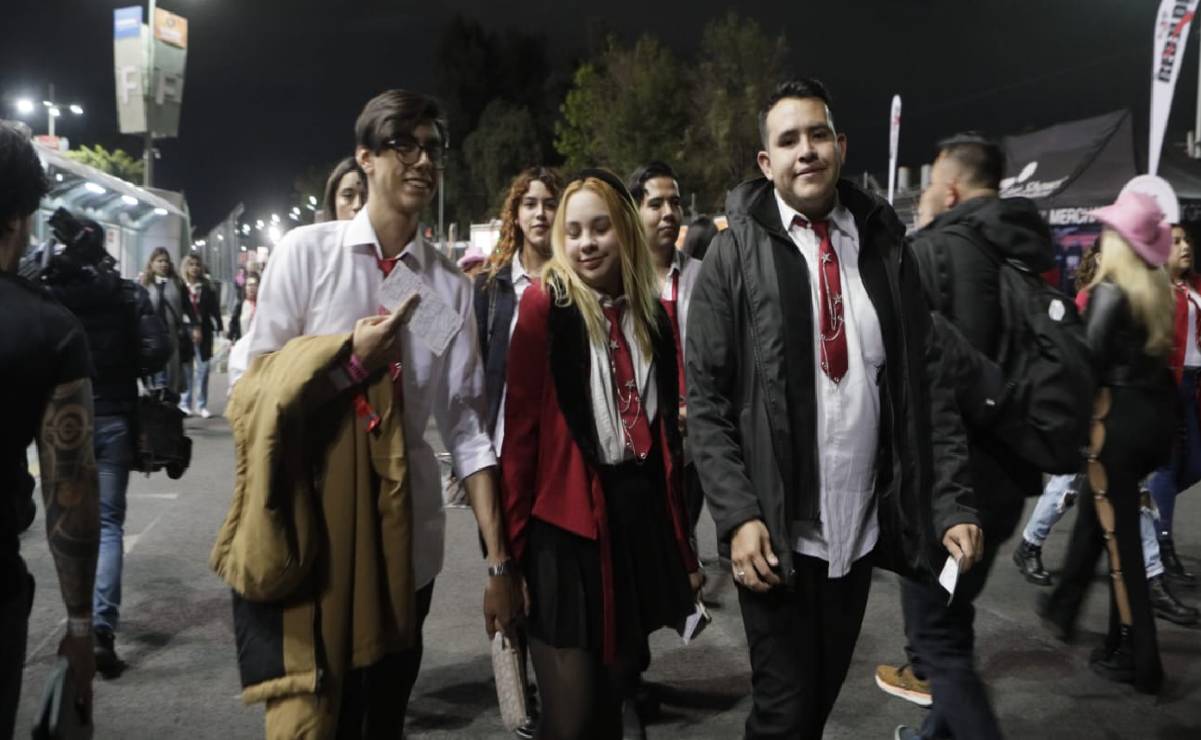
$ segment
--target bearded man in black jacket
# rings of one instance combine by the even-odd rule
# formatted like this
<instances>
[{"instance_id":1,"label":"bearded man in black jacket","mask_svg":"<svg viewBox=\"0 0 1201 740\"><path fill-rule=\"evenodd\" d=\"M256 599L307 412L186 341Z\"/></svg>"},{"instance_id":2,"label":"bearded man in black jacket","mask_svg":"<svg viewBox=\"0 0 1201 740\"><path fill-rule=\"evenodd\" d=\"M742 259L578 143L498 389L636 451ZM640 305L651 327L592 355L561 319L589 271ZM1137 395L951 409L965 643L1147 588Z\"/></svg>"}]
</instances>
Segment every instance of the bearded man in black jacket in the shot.
<instances>
[{"instance_id":1,"label":"bearded man in black jacket","mask_svg":"<svg viewBox=\"0 0 1201 740\"><path fill-rule=\"evenodd\" d=\"M752 664L753 708L745 726L747 738L820 738L849 666L864 614L874 565L930 580L949 552L968 570L983 544L968 482L965 432L935 344L915 264L896 214L886 202L839 178L846 151L846 136L837 133L826 89L814 79L782 83L767 101L758 121L763 147L757 158L763 177L738 186L727 199L728 228L712 241L690 305L686 355L690 435L699 476L717 526L720 549L732 562Z\"/></svg>"},{"instance_id":2,"label":"bearded man in black jacket","mask_svg":"<svg viewBox=\"0 0 1201 740\"><path fill-rule=\"evenodd\" d=\"M912 249L920 265L923 288L930 306L949 322L990 370L972 379L971 392L1001 398L1004 384L994 363L1007 343L1002 317L999 271L1003 262L1014 260L1036 275L1055 267L1055 257L1050 232L1032 200L998 197L1005 161L998 144L972 132L941 141L929 184L919 202L920 231L914 236ZM951 603L938 587L904 578L901 589L910 663L901 667L879 666L876 682L886 692L932 707L920 731L898 727L898 738L968 738L986 740L1002 737L999 726L973 664L973 600L982 590L999 548L1013 533L1021 517L1026 496L1039 494L1042 471L1017 456L984 425L973 424L969 409L967 426L971 475L986 543L976 568L959 579Z\"/></svg>"}]
</instances>

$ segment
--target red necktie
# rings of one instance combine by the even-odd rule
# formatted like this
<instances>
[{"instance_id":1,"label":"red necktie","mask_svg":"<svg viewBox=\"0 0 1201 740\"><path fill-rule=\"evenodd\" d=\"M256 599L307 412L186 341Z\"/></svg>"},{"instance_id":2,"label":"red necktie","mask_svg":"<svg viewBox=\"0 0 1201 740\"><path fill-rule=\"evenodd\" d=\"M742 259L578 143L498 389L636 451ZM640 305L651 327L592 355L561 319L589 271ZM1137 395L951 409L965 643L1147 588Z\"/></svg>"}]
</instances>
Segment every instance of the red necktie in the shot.
<instances>
[{"instance_id":1,"label":"red necktie","mask_svg":"<svg viewBox=\"0 0 1201 740\"><path fill-rule=\"evenodd\" d=\"M671 322L672 329L676 352L678 383L678 389L681 406L686 398L685 371L683 360L683 350L678 311L679 297L679 272L673 272L672 277L672 291L670 299L660 299L662 304Z\"/></svg>"},{"instance_id":2,"label":"red necktie","mask_svg":"<svg viewBox=\"0 0 1201 740\"><path fill-rule=\"evenodd\" d=\"M610 305L602 307L609 324L609 357L626 447L632 451L638 460L646 459L651 446L651 435L649 423L639 393L631 353L621 328L622 305Z\"/></svg>"},{"instance_id":3,"label":"red necktie","mask_svg":"<svg viewBox=\"0 0 1201 740\"><path fill-rule=\"evenodd\" d=\"M382 272L385 278L387 278L401 258L401 254L392 258L377 258L377 265Z\"/></svg>"},{"instance_id":4,"label":"red necktie","mask_svg":"<svg viewBox=\"0 0 1201 740\"><path fill-rule=\"evenodd\" d=\"M819 246L817 254L818 266L820 316L821 366L826 375L837 385L845 375L848 368L848 353L844 323L844 311L839 262L837 254L833 248L827 219L808 222L798 216L793 223L806 228L812 228L819 240Z\"/></svg>"},{"instance_id":5,"label":"red necktie","mask_svg":"<svg viewBox=\"0 0 1201 740\"><path fill-rule=\"evenodd\" d=\"M369 431L373 431L381 424L378 416L368 403L365 392L361 391L353 397L357 415L365 420ZM392 362L389 367L389 371L394 387L394 395L397 401L396 406L401 408L404 395L402 365L398 362ZM386 279L401 259L402 255L391 258L376 258L377 265ZM388 315L389 312L381 307L379 315Z\"/></svg>"}]
</instances>

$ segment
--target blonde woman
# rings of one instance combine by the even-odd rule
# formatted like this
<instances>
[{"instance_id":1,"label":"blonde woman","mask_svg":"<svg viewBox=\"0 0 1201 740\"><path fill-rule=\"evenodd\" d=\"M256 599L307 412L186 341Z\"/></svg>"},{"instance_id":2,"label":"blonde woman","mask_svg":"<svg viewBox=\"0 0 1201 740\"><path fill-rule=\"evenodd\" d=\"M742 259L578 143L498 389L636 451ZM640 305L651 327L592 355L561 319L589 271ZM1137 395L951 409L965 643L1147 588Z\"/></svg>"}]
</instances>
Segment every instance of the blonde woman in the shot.
<instances>
[{"instance_id":1,"label":"blonde woman","mask_svg":"<svg viewBox=\"0 0 1201 740\"><path fill-rule=\"evenodd\" d=\"M530 649L544 705L539 738L621 738L623 721L638 722L629 697L639 674L649 664L648 634L664 626L678 627L691 610L699 577L696 557L688 541L680 483L681 461L674 347L670 323L658 299L659 287L637 211L623 183L606 170L588 170L566 187L552 227L552 254L543 271L543 283L524 291L509 352L502 465L508 538L528 584Z\"/></svg>"},{"instance_id":2,"label":"blonde woman","mask_svg":"<svg viewBox=\"0 0 1201 740\"><path fill-rule=\"evenodd\" d=\"M1175 392L1167 361L1173 345L1173 295L1165 265L1171 248L1171 229L1153 198L1137 193L1128 193L1093 214L1103 225L1100 265L1091 283L1085 325L1100 386L1086 468L1089 493L1079 497L1079 510L1060 582L1048 599L1040 603L1039 612L1065 640L1074 633L1077 616L1102 550L1108 550L1111 592L1109 628L1105 643L1093 652L1090 663L1096 673L1111 680L1132 683L1139 692L1158 693L1163 676L1140 539L1139 482L1167 458L1172 438Z\"/></svg>"}]
</instances>

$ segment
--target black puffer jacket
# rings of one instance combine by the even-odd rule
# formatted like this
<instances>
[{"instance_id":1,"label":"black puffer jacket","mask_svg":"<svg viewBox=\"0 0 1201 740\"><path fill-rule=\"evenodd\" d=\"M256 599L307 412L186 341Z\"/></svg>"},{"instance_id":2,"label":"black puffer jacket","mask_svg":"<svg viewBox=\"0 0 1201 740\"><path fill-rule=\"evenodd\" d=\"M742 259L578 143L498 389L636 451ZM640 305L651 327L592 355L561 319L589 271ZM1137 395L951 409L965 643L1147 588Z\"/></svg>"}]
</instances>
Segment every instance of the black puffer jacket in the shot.
<instances>
[{"instance_id":1,"label":"black puffer jacket","mask_svg":"<svg viewBox=\"0 0 1201 740\"><path fill-rule=\"evenodd\" d=\"M137 379L161 369L171 354L171 346L164 321L154 312L146 289L110 271L87 269L77 274L68 282L49 285L51 293L80 320L84 327L95 371L93 388L96 416L129 415L136 411L138 395Z\"/></svg>"},{"instance_id":2,"label":"black puffer jacket","mask_svg":"<svg viewBox=\"0 0 1201 740\"><path fill-rule=\"evenodd\" d=\"M923 289L931 308L940 312L970 346L992 362L997 359L1001 348L1007 345L1000 308L1000 261L1017 259L1035 273L1044 273L1056 265L1051 233L1032 200L1020 198L977 197L969 200L941 214L914 236L912 248L920 266ZM974 403L965 398L1001 397L1004 378L993 364L959 388L960 401L969 422L968 430L973 474L979 504L985 511L1021 501L1022 497L1039 493L1042 473L1012 453L1001 440L993 439L986 427L971 425Z\"/></svg>"}]
</instances>

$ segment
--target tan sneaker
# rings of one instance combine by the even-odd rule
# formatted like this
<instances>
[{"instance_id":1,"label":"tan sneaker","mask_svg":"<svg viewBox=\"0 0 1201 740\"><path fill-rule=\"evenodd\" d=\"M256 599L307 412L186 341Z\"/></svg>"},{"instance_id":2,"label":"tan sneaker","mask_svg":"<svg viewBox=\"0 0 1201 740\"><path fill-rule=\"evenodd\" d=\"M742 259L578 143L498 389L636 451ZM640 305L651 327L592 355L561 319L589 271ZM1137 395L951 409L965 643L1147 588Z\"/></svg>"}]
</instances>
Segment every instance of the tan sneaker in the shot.
<instances>
[{"instance_id":1,"label":"tan sneaker","mask_svg":"<svg viewBox=\"0 0 1201 740\"><path fill-rule=\"evenodd\" d=\"M929 683L918 678L913 672L908 663L902 666L882 665L877 666L875 680L880 689L891 695L908 701L922 707L928 707L932 705L932 696Z\"/></svg>"}]
</instances>

